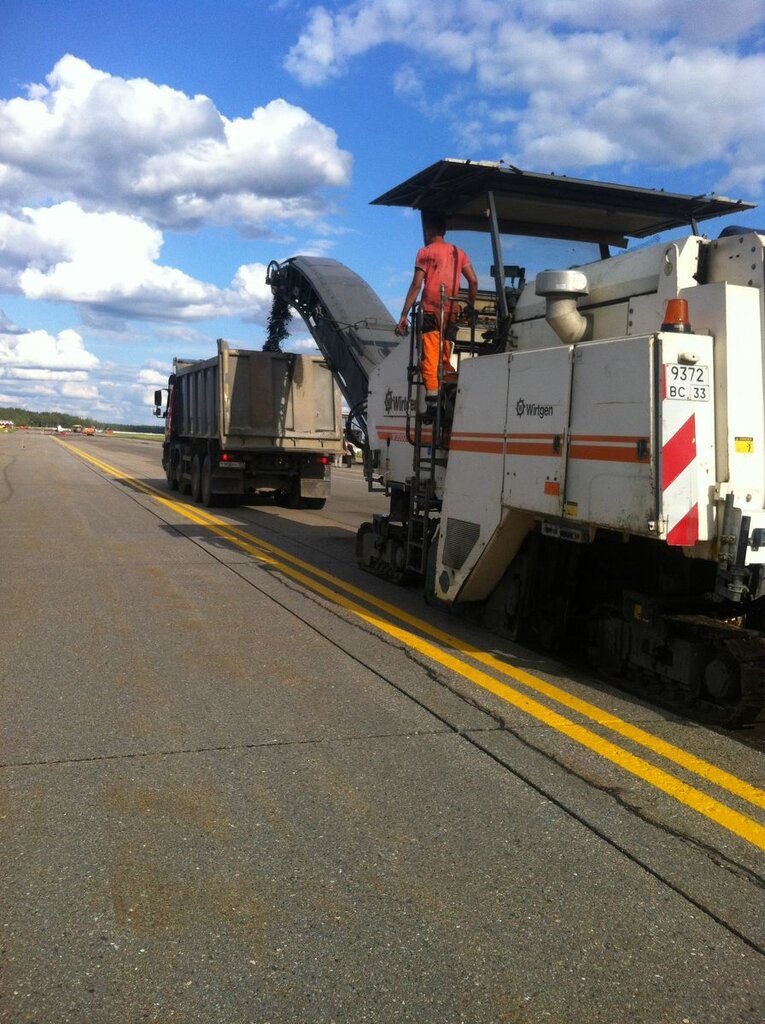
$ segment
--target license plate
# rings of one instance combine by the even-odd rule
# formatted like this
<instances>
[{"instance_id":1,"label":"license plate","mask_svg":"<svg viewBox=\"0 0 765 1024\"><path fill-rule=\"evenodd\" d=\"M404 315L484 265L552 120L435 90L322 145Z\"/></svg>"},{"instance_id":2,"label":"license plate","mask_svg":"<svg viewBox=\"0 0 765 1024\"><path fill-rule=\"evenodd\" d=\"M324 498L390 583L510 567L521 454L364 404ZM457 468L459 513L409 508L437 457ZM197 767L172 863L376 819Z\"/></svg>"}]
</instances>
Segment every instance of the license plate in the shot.
<instances>
[{"instance_id":1,"label":"license plate","mask_svg":"<svg viewBox=\"0 0 765 1024\"><path fill-rule=\"evenodd\" d=\"M710 374L708 366L672 363L664 364L665 398L671 400L694 401L708 401L711 396Z\"/></svg>"}]
</instances>

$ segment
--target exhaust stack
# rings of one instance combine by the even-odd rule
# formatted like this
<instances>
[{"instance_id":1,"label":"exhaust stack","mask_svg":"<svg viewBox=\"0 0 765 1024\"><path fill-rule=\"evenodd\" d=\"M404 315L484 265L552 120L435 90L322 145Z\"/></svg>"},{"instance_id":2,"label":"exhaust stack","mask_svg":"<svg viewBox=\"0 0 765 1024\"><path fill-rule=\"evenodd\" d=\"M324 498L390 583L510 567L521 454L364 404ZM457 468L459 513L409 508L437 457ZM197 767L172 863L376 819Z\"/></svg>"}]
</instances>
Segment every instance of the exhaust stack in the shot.
<instances>
[{"instance_id":1,"label":"exhaust stack","mask_svg":"<svg viewBox=\"0 0 765 1024\"><path fill-rule=\"evenodd\" d=\"M584 273L574 270L562 270L558 271L544 271L536 276L536 294L546 298L546 320L564 344L574 344L583 340L588 328L588 320L577 310L577 297L588 294L588 282Z\"/></svg>"}]
</instances>

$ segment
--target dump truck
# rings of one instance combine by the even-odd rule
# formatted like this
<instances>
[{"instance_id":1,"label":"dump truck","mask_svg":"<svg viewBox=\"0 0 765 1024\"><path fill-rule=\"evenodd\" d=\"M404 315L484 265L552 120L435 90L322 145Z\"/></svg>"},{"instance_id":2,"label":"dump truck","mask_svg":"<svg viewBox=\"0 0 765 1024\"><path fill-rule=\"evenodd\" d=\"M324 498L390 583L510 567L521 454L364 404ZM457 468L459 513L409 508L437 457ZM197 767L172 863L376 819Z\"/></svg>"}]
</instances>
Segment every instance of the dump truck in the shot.
<instances>
[{"instance_id":1,"label":"dump truck","mask_svg":"<svg viewBox=\"0 0 765 1024\"><path fill-rule=\"evenodd\" d=\"M257 494L269 495L287 507L321 509L330 493L331 466L343 452L341 400L331 373L322 357L283 352L256 351L234 348L219 338L216 357L204 360L175 359L167 388L155 391L155 415L166 417L162 461L170 490L178 490L210 508L226 497L234 500Z\"/></svg>"}]
</instances>

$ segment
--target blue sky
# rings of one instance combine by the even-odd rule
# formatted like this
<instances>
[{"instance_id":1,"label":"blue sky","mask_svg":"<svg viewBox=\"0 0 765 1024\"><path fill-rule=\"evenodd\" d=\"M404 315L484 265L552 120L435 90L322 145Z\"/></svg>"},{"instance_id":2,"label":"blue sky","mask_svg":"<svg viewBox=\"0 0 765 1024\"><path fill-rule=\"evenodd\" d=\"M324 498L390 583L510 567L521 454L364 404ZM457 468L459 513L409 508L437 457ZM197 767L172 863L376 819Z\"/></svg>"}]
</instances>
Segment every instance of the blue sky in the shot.
<instances>
[{"instance_id":1,"label":"blue sky","mask_svg":"<svg viewBox=\"0 0 765 1024\"><path fill-rule=\"evenodd\" d=\"M301 252L323 253L352 267L397 314L420 240L418 220L406 211L369 206L369 200L442 157L508 161L524 168L692 193L713 192L760 202L765 171L765 0L745 0L721 7L718 0L460 0L363 0L317 4L286 0L153 1L5 0L0 5L0 404L66 411L119 422L150 422L152 390L166 379L174 355L206 358L220 335L244 347L261 348L271 300L263 281L265 265ZM301 325L294 322L292 347L311 349ZM756 211L738 221L765 224Z\"/></svg>"}]
</instances>

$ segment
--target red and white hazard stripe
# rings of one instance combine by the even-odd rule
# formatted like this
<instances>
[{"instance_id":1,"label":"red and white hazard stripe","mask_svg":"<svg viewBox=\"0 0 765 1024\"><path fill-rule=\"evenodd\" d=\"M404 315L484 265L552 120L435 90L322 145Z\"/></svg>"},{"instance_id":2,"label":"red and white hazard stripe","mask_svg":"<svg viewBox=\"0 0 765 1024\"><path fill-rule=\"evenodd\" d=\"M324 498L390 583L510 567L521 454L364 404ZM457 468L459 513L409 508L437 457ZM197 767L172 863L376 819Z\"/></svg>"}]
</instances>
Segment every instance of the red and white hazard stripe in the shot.
<instances>
[{"instance_id":1,"label":"red and white hazard stripe","mask_svg":"<svg viewBox=\"0 0 765 1024\"><path fill-rule=\"evenodd\" d=\"M687 416L687 405L683 403L673 403L664 401L663 406L664 441L661 456L661 483L663 515L666 521L666 540L669 545L680 546L693 546L699 541L699 513L696 464L697 453L695 412ZM675 425L672 421L678 418L678 413L685 417L675 431L668 436Z\"/></svg>"}]
</instances>

